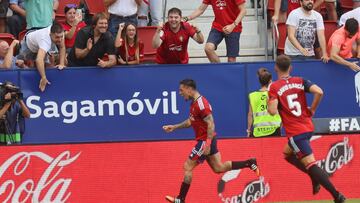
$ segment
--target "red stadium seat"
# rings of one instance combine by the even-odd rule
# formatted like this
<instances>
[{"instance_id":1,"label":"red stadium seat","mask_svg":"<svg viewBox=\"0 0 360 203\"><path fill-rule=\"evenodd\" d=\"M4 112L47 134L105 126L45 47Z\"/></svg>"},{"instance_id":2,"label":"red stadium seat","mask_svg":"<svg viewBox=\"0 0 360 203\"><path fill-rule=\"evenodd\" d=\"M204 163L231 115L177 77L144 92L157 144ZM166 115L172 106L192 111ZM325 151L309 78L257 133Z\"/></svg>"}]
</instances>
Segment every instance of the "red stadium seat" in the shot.
<instances>
[{"instance_id":1,"label":"red stadium seat","mask_svg":"<svg viewBox=\"0 0 360 203\"><path fill-rule=\"evenodd\" d=\"M27 31L28 30L24 30L20 32L18 36L18 40L21 41L24 37Z\"/></svg>"},{"instance_id":2,"label":"red stadium seat","mask_svg":"<svg viewBox=\"0 0 360 203\"><path fill-rule=\"evenodd\" d=\"M275 33L276 36L277 34L279 35L274 37L276 38L273 40L277 41L277 54L284 54L285 47L285 43L287 35L287 27L285 23L278 23L277 25L278 33Z\"/></svg>"},{"instance_id":3,"label":"red stadium seat","mask_svg":"<svg viewBox=\"0 0 360 203\"><path fill-rule=\"evenodd\" d=\"M0 40L4 40L5 41L10 45L15 38L12 34L8 33L0 33Z\"/></svg>"},{"instance_id":4,"label":"red stadium seat","mask_svg":"<svg viewBox=\"0 0 360 203\"><path fill-rule=\"evenodd\" d=\"M102 0L85 0L85 2L89 10L89 12L92 16L93 15L100 12L105 12L105 6Z\"/></svg>"},{"instance_id":5,"label":"red stadium seat","mask_svg":"<svg viewBox=\"0 0 360 203\"><path fill-rule=\"evenodd\" d=\"M335 21L324 21L325 31L325 33L326 45L331 36L338 28L337 22Z\"/></svg>"},{"instance_id":6,"label":"red stadium seat","mask_svg":"<svg viewBox=\"0 0 360 203\"><path fill-rule=\"evenodd\" d=\"M152 39L156 31L157 27L155 26L149 26L145 27L139 27L137 28L139 39L143 41L144 45L144 61L147 62L154 62L156 55L156 49L152 48Z\"/></svg>"},{"instance_id":7,"label":"red stadium seat","mask_svg":"<svg viewBox=\"0 0 360 203\"><path fill-rule=\"evenodd\" d=\"M345 12L347 12L353 9L353 0L341 0L340 2L342 11Z\"/></svg>"},{"instance_id":8,"label":"red stadium seat","mask_svg":"<svg viewBox=\"0 0 360 203\"><path fill-rule=\"evenodd\" d=\"M268 7L267 5L268 16L273 16L274 12L274 0L268 0Z\"/></svg>"}]
</instances>

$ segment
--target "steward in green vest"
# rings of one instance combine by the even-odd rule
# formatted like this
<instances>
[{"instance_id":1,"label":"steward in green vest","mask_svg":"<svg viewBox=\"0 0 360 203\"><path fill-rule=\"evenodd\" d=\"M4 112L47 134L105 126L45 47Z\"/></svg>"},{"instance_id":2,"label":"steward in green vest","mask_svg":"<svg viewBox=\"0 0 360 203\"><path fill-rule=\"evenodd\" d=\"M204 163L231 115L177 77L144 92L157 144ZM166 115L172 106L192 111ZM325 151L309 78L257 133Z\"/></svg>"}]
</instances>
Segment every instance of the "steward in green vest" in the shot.
<instances>
[{"instance_id":1,"label":"steward in green vest","mask_svg":"<svg viewBox=\"0 0 360 203\"><path fill-rule=\"evenodd\" d=\"M269 114L267 110L268 94L267 90L268 86L271 82L272 76L270 72L265 68L260 68L257 73L261 85L261 89L253 92L249 94L249 104L248 123L248 127L247 132L248 136L260 137L269 136L281 136L281 118L279 114L272 116Z\"/></svg>"}]
</instances>

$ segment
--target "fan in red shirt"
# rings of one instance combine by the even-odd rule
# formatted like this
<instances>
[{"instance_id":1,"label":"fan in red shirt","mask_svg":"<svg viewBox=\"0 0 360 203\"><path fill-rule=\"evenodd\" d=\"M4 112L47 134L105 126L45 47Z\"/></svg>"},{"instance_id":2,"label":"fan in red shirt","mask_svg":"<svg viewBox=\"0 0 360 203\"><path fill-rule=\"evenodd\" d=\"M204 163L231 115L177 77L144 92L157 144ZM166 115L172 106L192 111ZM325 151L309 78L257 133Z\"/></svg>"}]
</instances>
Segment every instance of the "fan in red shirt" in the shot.
<instances>
[{"instance_id":1,"label":"fan in red shirt","mask_svg":"<svg viewBox=\"0 0 360 203\"><path fill-rule=\"evenodd\" d=\"M208 58L210 62L215 63L221 62L215 51L223 39L225 39L226 46L227 52L228 62L235 62L238 55L239 57L239 48L240 34L242 30L242 26L241 22L246 13L245 0L203 0L202 4L189 16L184 18L185 21L192 20L203 14L209 5L211 5L215 16L215 20L213 21L211 30L205 46L205 51Z\"/></svg>"},{"instance_id":2,"label":"fan in red shirt","mask_svg":"<svg viewBox=\"0 0 360 203\"><path fill-rule=\"evenodd\" d=\"M310 140L313 134L314 127L311 119L317 108L323 95L322 89L309 81L299 77L290 77L291 65L291 60L288 56L280 55L276 60L275 70L278 75L278 80L272 83L269 87L269 101L268 110L271 115L280 114L286 134L288 137L288 142L284 150L285 159L291 164L309 175L312 181L313 189L313 194L319 193L321 184L333 197L335 203L341 203L345 202L345 197L339 192L338 192L330 181L327 175L316 163L316 161L310 145ZM314 97L311 105L308 109L307 105L305 93L310 93L314 95Z\"/></svg>"},{"instance_id":3,"label":"fan in red shirt","mask_svg":"<svg viewBox=\"0 0 360 203\"><path fill-rule=\"evenodd\" d=\"M194 39L197 43L202 44L204 40L204 38L200 30L195 26L185 22L181 22L182 13L180 9L176 8L171 8L168 12L168 22L164 25L159 25L152 42L153 48L157 48L156 63L161 64L187 64L189 60L187 49L189 40L190 37Z\"/></svg>"},{"instance_id":4,"label":"fan in red shirt","mask_svg":"<svg viewBox=\"0 0 360 203\"><path fill-rule=\"evenodd\" d=\"M65 18L65 22L61 22L60 24L61 24L65 32L65 47L67 48L67 52L71 51L70 50L74 45L77 34L80 29L86 26L85 22L82 21L81 16L77 16L76 13L77 5L75 4L67 4L64 8Z\"/></svg>"},{"instance_id":5,"label":"fan in red shirt","mask_svg":"<svg viewBox=\"0 0 360 203\"><path fill-rule=\"evenodd\" d=\"M177 129L193 127L195 134L196 143L184 165L184 180L181 186L178 197L166 196L166 200L170 202L181 203L185 202L185 198L190 186L192 178L192 171L201 163L206 160L212 170L216 173L223 173L230 170L234 170L247 167L256 172L257 175L261 175L260 174L255 157L244 161L230 161L222 162L220 153L217 148L217 136L215 130L215 124L213 119L211 106L205 97L200 94L197 90L195 81L191 79L185 79L180 82L179 93L186 101L190 100L191 102L189 118L179 124L162 126L165 132L171 132Z\"/></svg>"},{"instance_id":6,"label":"fan in red shirt","mask_svg":"<svg viewBox=\"0 0 360 203\"><path fill-rule=\"evenodd\" d=\"M116 37L114 46L118 49L119 56L118 59L118 63L121 64L139 64L144 58L144 46L143 42L138 39L138 36L136 27L134 24L130 23L124 24L126 23L120 23L118 31Z\"/></svg>"}]
</instances>

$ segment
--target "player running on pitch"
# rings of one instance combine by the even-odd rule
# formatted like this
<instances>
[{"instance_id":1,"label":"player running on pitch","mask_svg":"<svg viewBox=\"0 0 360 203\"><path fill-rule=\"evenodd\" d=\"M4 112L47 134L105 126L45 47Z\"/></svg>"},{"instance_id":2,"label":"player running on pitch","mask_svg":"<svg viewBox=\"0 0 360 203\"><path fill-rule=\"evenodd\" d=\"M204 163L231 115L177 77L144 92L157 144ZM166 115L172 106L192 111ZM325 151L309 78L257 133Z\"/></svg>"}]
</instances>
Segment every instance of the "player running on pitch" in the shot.
<instances>
[{"instance_id":1,"label":"player running on pitch","mask_svg":"<svg viewBox=\"0 0 360 203\"><path fill-rule=\"evenodd\" d=\"M313 135L314 127L311 119L317 108L323 95L322 89L318 86L300 77L290 77L291 68L291 60L288 56L282 55L277 57L275 65L275 70L278 76L278 80L272 83L269 87L269 99L268 110L271 115L280 114L288 141L287 145L285 146L284 153L286 161L293 165L303 172L308 173L312 180L313 184L313 193L316 194L320 188L318 184L320 183L326 190L330 192L334 199L334 203L341 203L345 202L345 197L339 192L335 188L324 171L317 166L310 144L310 139ZM307 107L305 92L313 93L314 97L311 106Z\"/></svg>"},{"instance_id":2,"label":"player running on pitch","mask_svg":"<svg viewBox=\"0 0 360 203\"><path fill-rule=\"evenodd\" d=\"M212 114L212 110L210 105L206 98L201 95L197 90L195 81L191 79L185 79L180 82L179 93L186 101L191 100L192 102L190 108L190 117L181 123L173 125L167 125L163 126L164 131L171 132L177 129L193 127L195 134L197 143L192 150L188 158L184 164L184 179L181 185L180 192L177 197L166 196L166 200L175 203L184 203L188 191L192 180L192 172L194 168L206 160L209 165L215 173L223 173L229 171L247 167L256 172L257 175L261 175L255 158L244 161L227 161L222 164L220 153L217 148L217 141L214 120Z\"/></svg>"}]
</instances>

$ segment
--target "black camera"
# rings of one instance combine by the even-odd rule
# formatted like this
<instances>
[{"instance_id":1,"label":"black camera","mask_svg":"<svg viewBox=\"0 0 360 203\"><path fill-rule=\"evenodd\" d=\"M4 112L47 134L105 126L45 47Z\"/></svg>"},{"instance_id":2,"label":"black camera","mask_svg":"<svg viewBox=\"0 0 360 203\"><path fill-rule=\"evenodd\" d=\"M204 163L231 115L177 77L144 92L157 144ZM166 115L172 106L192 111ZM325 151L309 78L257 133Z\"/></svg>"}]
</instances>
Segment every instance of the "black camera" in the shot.
<instances>
[{"instance_id":1,"label":"black camera","mask_svg":"<svg viewBox=\"0 0 360 203\"><path fill-rule=\"evenodd\" d=\"M23 99L23 94L18 86L17 86L10 82L6 82L4 83L0 83L0 107L1 107L5 104L9 102L14 101L19 99ZM11 94L11 98L9 99L10 98L5 99L5 95L7 94L9 93Z\"/></svg>"}]
</instances>

